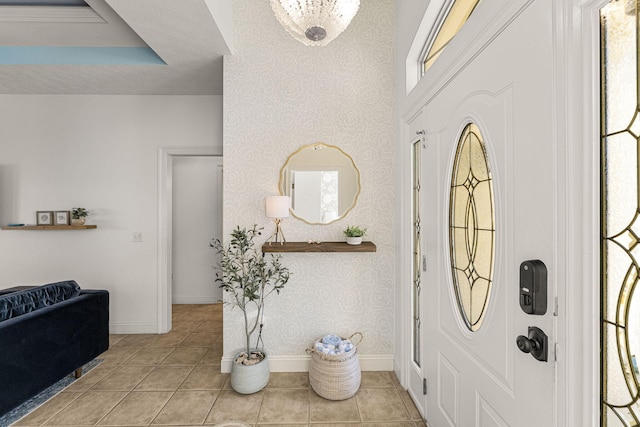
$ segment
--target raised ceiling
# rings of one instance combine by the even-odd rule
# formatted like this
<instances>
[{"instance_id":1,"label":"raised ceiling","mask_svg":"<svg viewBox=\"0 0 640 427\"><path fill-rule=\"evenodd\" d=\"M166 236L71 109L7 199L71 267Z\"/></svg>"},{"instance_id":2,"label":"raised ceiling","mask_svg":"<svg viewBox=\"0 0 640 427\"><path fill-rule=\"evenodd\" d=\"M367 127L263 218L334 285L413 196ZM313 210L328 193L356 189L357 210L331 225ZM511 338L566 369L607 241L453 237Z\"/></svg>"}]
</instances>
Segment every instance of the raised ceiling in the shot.
<instances>
[{"instance_id":1,"label":"raised ceiling","mask_svg":"<svg viewBox=\"0 0 640 427\"><path fill-rule=\"evenodd\" d=\"M231 52L231 0L85 0L89 7L0 6L0 94L79 94L222 95L222 56Z\"/></svg>"}]
</instances>

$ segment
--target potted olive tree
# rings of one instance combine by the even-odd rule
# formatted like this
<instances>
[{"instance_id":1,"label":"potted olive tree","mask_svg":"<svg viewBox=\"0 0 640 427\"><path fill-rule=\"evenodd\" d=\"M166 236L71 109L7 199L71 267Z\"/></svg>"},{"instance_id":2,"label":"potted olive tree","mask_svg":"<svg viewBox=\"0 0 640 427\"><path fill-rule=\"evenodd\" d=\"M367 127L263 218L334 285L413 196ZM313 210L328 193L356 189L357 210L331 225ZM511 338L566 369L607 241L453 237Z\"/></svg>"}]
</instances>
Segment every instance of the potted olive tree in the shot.
<instances>
[{"instance_id":1,"label":"potted olive tree","mask_svg":"<svg viewBox=\"0 0 640 427\"><path fill-rule=\"evenodd\" d=\"M280 257L269 254L265 256L255 242L256 237L260 235L260 231L255 224L251 229L237 227L232 231L229 243L225 245L219 239L211 240L210 245L219 253L220 259L215 281L225 293L225 303L241 310L244 320L245 348L234 357L231 374L231 384L234 390L243 394L255 393L265 387L269 380L269 367L267 355L262 346L262 333L265 303L266 298L274 293L279 294L291 276L288 268L282 265Z\"/></svg>"}]
</instances>

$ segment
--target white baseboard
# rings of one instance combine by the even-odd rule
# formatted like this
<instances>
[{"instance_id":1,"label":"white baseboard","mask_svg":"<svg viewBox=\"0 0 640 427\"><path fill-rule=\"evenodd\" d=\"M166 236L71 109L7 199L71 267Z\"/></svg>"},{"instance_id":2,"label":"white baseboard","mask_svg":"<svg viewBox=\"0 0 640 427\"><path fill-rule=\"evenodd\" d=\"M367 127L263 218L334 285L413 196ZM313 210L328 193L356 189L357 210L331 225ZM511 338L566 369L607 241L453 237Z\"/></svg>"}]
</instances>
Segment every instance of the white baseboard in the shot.
<instances>
[{"instance_id":1,"label":"white baseboard","mask_svg":"<svg viewBox=\"0 0 640 427\"><path fill-rule=\"evenodd\" d=\"M109 323L109 333L114 334L158 334L158 326L156 323L150 324L129 324Z\"/></svg>"},{"instance_id":2,"label":"white baseboard","mask_svg":"<svg viewBox=\"0 0 640 427\"><path fill-rule=\"evenodd\" d=\"M174 295L172 298L172 304L212 304L220 302L220 300L218 300L214 297L210 296L200 296L178 295Z\"/></svg>"},{"instance_id":3,"label":"white baseboard","mask_svg":"<svg viewBox=\"0 0 640 427\"><path fill-rule=\"evenodd\" d=\"M308 372L311 361L311 356L306 355L302 356L269 356L270 372ZM394 366L394 355L358 355L360 366L362 371L392 371ZM221 361L221 372L226 373L230 372L233 361L233 357L224 356Z\"/></svg>"}]
</instances>

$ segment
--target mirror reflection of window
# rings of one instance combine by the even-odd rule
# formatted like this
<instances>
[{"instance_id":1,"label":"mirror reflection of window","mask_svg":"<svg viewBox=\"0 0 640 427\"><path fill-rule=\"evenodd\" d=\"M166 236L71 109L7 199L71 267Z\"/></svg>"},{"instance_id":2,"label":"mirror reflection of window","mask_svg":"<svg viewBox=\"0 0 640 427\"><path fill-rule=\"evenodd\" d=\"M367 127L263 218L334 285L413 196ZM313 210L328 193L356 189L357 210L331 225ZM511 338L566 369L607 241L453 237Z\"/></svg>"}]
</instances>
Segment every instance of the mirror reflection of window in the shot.
<instances>
[{"instance_id":1,"label":"mirror reflection of window","mask_svg":"<svg viewBox=\"0 0 640 427\"><path fill-rule=\"evenodd\" d=\"M292 185L292 208L299 215L311 222L316 222L325 223L337 219L339 210L339 171L335 170L331 171L299 171L293 170L291 179Z\"/></svg>"}]
</instances>

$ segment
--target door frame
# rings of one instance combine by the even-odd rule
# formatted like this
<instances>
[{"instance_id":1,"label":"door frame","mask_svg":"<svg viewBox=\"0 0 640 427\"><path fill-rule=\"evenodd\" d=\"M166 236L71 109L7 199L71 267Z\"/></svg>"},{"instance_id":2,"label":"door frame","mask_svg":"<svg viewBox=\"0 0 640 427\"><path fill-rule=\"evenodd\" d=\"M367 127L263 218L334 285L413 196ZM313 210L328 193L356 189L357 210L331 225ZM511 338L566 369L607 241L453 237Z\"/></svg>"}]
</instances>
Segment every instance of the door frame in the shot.
<instances>
[{"instance_id":1,"label":"door frame","mask_svg":"<svg viewBox=\"0 0 640 427\"><path fill-rule=\"evenodd\" d=\"M158 147L158 293L157 312L158 334L170 332L172 325L172 313L171 309L172 293L172 222L173 158L177 156L213 156L222 157L222 147ZM223 190L222 179L219 179L219 190L221 196Z\"/></svg>"},{"instance_id":2,"label":"door frame","mask_svg":"<svg viewBox=\"0 0 640 427\"><path fill-rule=\"evenodd\" d=\"M558 78L566 87L566 100L558 103L559 118L558 137L567 140L565 168L567 211L566 220L567 242L565 288L564 303L558 309L572 315L559 317L559 330L562 346L558 351L560 360L564 360L558 378L564 391L558 410L567 425L600 426L600 211L600 27L599 10L610 0L568 0L557 6L558 25L565 27L564 43L557 46Z\"/></svg>"},{"instance_id":3,"label":"door frame","mask_svg":"<svg viewBox=\"0 0 640 427\"><path fill-rule=\"evenodd\" d=\"M559 272L556 300L550 300L550 305L558 316L557 329L554 333L558 340L554 353L557 358L557 395L555 401L556 425L561 426L599 426L600 410L600 235L600 163L599 141L600 127L599 40L599 10L609 0L563 0L552 2L554 37L554 71L557 96L555 107L557 120L554 124L557 150L558 194L559 217L563 219L559 259L565 261L564 271ZM409 312L411 297L407 283L411 283L410 271L411 247L411 180L409 175L411 160L411 143L415 138L415 119L424 104L436 93L434 89L453 76L457 70L451 68L443 71L431 81L432 85L419 84L406 96L406 108L399 112L398 164L405 173L398 174L398 259L397 292L398 300L396 304L398 328L395 369L402 385L407 388L410 365L411 325L405 313ZM466 55L462 54L456 61L456 65L464 66ZM485 28L485 34L494 33Z\"/></svg>"}]
</instances>

